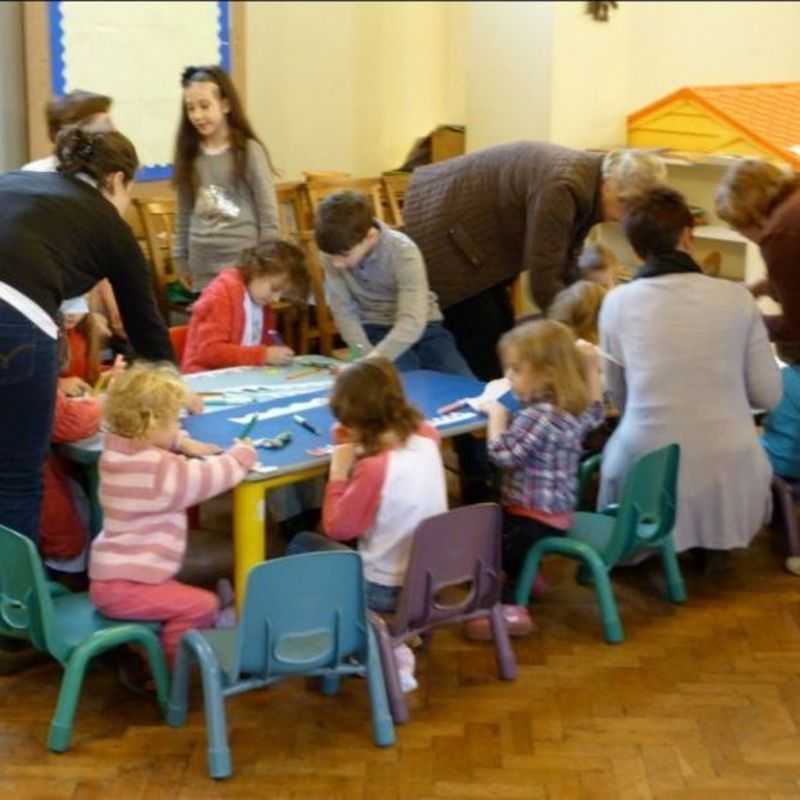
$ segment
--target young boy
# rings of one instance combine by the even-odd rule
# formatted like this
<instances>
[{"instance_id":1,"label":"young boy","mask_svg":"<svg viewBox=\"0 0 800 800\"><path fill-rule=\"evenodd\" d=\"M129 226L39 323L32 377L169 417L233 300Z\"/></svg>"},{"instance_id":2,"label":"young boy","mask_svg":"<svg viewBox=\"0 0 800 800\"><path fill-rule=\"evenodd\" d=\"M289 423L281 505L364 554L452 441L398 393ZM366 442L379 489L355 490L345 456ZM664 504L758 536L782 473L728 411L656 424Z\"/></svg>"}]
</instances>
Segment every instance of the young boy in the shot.
<instances>
[{"instance_id":1,"label":"young boy","mask_svg":"<svg viewBox=\"0 0 800 800\"><path fill-rule=\"evenodd\" d=\"M430 290L424 260L418 247L408 236L390 228L374 218L368 197L352 191L341 191L328 196L318 207L315 229L316 242L322 254L327 296L339 333L357 357L380 356L393 362L399 372L425 369L475 378L457 347L453 335L444 327L436 295ZM483 442L466 435L456 437L455 445L463 470L462 501L467 504L492 499L491 470Z\"/></svg>"},{"instance_id":2,"label":"young boy","mask_svg":"<svg viewBox=\"0 0 800 800\"><path fill-rule=\"evenodd\" d=\"M767 416L764 421L761 442L776 475L792 483L800 482L800 343L777 343L776 348L778 358L786 364L781 371L783 393L780 403ZM800 576L800 557L788 557L785 565L788 571Z\"/></svg>"},{"instance_id":3,"label":"young boy","mask_svg":"<svg viewBox=\"0 0 800 800\"><path fill-rule=\"evenodd\" d=\"M348 346L360 356L381 356L393 361L399 371L427 369L473 377L471 370L457 348L452 334L444 327L436 296L429 288L425 264L420 250L410 238L375 219L367 196L351 191L341 191L327 197L318 208L315 230L317 244L322 254L328 299L337 328Z\"/></svg>"}]
</instances>

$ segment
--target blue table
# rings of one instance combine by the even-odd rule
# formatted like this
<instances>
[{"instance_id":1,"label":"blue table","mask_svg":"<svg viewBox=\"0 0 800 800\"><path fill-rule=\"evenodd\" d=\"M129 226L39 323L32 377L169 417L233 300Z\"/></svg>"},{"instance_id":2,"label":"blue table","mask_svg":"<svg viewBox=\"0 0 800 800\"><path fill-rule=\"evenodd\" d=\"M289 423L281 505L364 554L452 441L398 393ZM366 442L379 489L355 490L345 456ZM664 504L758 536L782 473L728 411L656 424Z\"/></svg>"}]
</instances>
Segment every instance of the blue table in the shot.
<instances>
[{"instance_id":1,"label":"blue table","mask_svg":"<svg viewBox=\"0 0 800 800\"><path fill-rule=\"evenodd\" d=\"M282 486L310 479L325 474L330 459L329 455L313 456L306 451L331 443L330 431L334 420L326 404L298 412L322 434L317 437L294 422L291 413L258 422L250 434L252 438L272 437L285 430L292 431L292 442L282 450L259 449L259 471L251 473L233 492L234 578L237 598L243 598L247 573L266 558L265 525L265 497L267 492ZM185 419L183 425L193 438L227 447L242 433L244 425L230 420L237 417L246 417L255 412L264 412L327 397L329 390L324 390L265 402L231 406ZM429 371L416 371L401 375L408 397L429 420L438 417L438 408L459 399L480 394L484 388L481 382L457 376ZM485 428L485 417L472 413L469 418L453 421L437 420L437 428L443 437Z\"/></svg>"}]
</instances>

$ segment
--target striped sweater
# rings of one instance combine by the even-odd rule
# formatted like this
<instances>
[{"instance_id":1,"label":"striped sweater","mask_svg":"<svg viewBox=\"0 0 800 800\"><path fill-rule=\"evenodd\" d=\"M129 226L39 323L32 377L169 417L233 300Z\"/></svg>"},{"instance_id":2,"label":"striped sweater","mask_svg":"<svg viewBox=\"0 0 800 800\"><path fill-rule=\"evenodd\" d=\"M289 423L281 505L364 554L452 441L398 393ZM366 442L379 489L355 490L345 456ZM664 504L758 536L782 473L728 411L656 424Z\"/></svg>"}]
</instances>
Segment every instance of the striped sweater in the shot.
<instances>
[{"instance_id":1,"label":"striped sweater","mask_svg":"<svg viewBox=\"0 0 800 800\"><path fill-rule=\"evenodd\" d=\"M227 490L240 483L256 460L255 450L238 443L222 454L201 459L193 459L113 434L107 434L100 463L100 498L104 513L104 528L92 545L89 575L91 580L126 580L154 584L169 580L180 570L186 548L187 528L186 509Z\"/></svg>"}]
</instances>

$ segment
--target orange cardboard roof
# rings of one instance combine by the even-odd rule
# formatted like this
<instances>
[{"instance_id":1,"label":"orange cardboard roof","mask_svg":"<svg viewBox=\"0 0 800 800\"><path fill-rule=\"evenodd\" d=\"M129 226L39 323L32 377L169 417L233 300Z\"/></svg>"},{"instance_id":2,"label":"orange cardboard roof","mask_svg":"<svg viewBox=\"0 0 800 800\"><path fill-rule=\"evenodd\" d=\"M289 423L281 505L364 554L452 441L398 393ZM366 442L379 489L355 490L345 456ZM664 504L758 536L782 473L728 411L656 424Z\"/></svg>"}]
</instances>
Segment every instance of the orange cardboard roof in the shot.
<instances>
[{"instance_id":1,"label":"orange cardboard roof","mask_svg":"<svg viewBox=\"0 0 800 800\"><path fill-rule=\"evenodd\" d=\"M744 138L775 156L796 166L800 166L800 154L791 150L791 146L800 146L800 83L773 83L712 86L685 87L629 115L627 120L629 129L657 111L679 101L687 101L704 108L714 117L740 132Z\"/></svg>"}]
</instances>

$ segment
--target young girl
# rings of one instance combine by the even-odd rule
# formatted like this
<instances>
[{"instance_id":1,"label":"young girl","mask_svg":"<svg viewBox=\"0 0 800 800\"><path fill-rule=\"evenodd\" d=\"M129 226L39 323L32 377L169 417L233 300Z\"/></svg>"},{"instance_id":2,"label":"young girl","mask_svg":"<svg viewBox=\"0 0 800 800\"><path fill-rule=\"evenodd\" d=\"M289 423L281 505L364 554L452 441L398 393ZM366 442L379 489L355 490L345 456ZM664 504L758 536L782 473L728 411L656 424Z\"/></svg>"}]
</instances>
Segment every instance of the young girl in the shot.
<instances>
[{"instance_id":1,"label":"young girl","mask_svg":"<svg viewBox=\"0 0 800 800\"><path fill-rule=\"evenodd\" d=\"M488 416L487 446L490 460L504 471L501 498L503 509L503 567L506 574L504 601L513 603L515 582L530 547L543 537L561 535L569 528L576 501L577 473L584 435L604 421L596 349L588 343L576 343L573 335L564 324L550 320L537 320L512 329L500 340L500 352L512 390L522 404L521 410L513 415L497 401L486 402L482 409ZM505 604L504 611L511 635L526 635L533 626L527 608ZM465 625L469 638L490 638L488 620L474 620Z\"/></svg>"},{"instance_id":2,"label":"young girl","mask_svg":"<svg viewBox=\"0 0 800 800\"><path fill-rule=\"evenodd\" d=\"M279 239L271 239L243 252L236 267L224 269L206 288L193 308L181 368L186 373L235 366L289 363L294 353L275 338L274 323L270 305L280 299L282 293L289 292L299 298L306 298L309 280L302 251L295 245Z\"/></svg>"},{"instance_id":3,"label":"young girl","mask_svg":"<svg viewBox=\"0 0 800 800\"><path fill-rule=\"evenodd\" d=\"M182 565L187 539L187 508L232 488L243 479L256 460L256 452L248 442L239 442L220 455L220 448L194 441L179 430L178 415L186 400L187 389L173 368L139 363L117 377L111 385L105 401L104 414L109 429L100 461L100 498L104 512L105 527L92 544L89 570L91 599L100 612L114 618L163 621L162 641L169 664L173 663L182 634L189 629L212 627L217 620L221 605L213 593L177 582L174 577ZM187 454L206 458L187 459Z\"/></svg>"},{"instance_id":4,"label":"young girl","mask_svg":"<svg viewBox=\"0 0 800 800\"><path fill-rule=\"evenodd\" d=\"M609 290L616 286L622 269L618 260L609 247L599 243L590 243L585 246L580 255L577 263L580 279L597 283Z\"/></svg>"},{"instance_id":5,"label":"young girl","mask_svg":"<svg viewBox=\"0 0 800 800\"><path fill-rule=\"evenodd\" d=\"M223 267L234 265L243 249L254 246L268 237L278 235L278 211L273 179L274 170L266 149L252 129L230 77L218 66L187 67L182 74L183 97L180 123L176 138L173 181L178 194L178 212L173 257L178 274L194 291L202 291Z\"/></svg>"},{"instance_id":6,"label":"young girl","mask_svg":"<svg viewBox=\"0 0 800 800\"><path fill-rule=\"evenodd\" d=\"M329 404L338 423L323 508L323 525L326 536L313 533L301 533L289 544L286 555L322 549L336 549L344 546L340 542L356 539L364 564L368 607L377 612L392 613L395 609L410 555L412 534L422 519L447 511L445 479L438 434L406 400L398 374L392 363L385 358L367 358L348 366L337 378ZM407 647L398 654L401 665L401 680L407 690L413 689L413 655Z\"/></svg>"}]
</instances>

